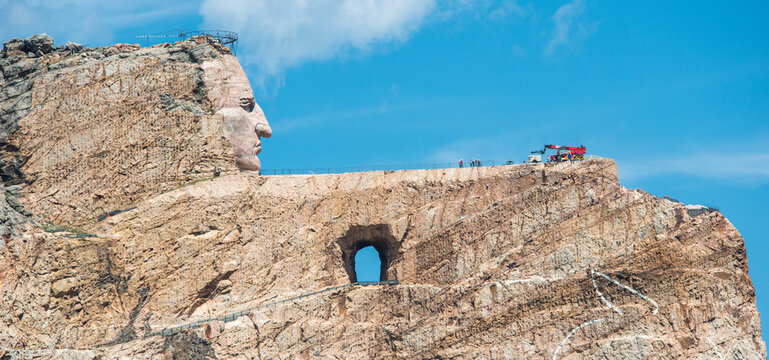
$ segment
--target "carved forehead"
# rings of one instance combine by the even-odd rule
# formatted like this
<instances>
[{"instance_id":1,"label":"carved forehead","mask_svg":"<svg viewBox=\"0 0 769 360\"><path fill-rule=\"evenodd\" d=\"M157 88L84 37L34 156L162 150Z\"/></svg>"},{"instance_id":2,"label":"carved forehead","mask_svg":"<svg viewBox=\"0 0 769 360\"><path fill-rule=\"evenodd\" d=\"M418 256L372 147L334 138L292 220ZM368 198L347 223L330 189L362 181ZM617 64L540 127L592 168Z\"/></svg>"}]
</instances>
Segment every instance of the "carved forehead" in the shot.
<instances>
[{"instance_id":1,"label":"carved forehead","mask_svg":"<svg viewBox=\"0 0 769 360\"><path fill-rule=\"evenodd\" d=\"M243 98L253 98L253 93L250 84L246 75L239 63L233 56L225 55L215 60L207 61L202 64L204 72L204 81L208 89L209 97L228 104L233 101L237 101Z\"/></svg>"}]
</instances>

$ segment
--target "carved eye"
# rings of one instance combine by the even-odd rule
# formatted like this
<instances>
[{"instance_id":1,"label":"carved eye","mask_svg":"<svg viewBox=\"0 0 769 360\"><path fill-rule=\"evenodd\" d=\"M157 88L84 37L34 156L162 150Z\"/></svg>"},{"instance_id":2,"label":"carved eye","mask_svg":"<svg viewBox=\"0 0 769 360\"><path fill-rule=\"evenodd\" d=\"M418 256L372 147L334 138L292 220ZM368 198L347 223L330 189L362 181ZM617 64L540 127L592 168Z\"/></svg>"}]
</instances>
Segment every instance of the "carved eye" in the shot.
<instances>
[{"instance_id":1,"label":"carved eye","mask_svg":"<svg viewBox=\"0 0 769 360\"><path fill-rule=\"evenodd\" d=\"M248 98L241 98L239 104L244 110L248 112L252 112L254 110L255 104L255 100L252 96Z\"/></svg>"}]
</instances>

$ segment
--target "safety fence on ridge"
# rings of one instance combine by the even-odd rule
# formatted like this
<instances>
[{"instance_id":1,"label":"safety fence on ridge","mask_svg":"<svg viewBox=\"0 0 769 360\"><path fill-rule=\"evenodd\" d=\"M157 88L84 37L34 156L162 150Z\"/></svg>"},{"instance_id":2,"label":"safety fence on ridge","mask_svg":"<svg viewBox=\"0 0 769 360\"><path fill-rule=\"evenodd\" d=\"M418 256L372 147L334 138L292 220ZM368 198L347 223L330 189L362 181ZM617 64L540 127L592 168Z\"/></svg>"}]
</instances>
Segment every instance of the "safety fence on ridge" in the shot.
<instances>
[{"instance_id":1,"label":"safety fence on ridge","mask_svg":"<svg viewBox=\"0 0 769 360\"><path fill-rule=\"evenodd\" d=\"M465 168L495 166L519 164L533 164L528 162L516 162L512 160L489 160L469 159L460 165L459 161L453 162L417 163L411 164L376 165L358 166L336 167L306 168L261 169L261 175L290 175L313 174L333 174L354 172L377 171L415 170L432 169L441 169L462 167ZM601 159L602 157L595 155L585 155L582 160L586 160ZM579 161L581 160L566 160L570 162Z\"/></svg>"},{"instance_id":2,"label":"safety fence on ridge","mask_svg":"<svg viewBox=\"0 0 769 360\"><path fill-rule=\"evenodd\" d=\"M343 288L355 286L391 285L397 285L400 283L396 280L389 280L385 281L361 281L342 285L328 288L277 301L271 302L237 312L218 317L201 320L194 322L164 329L150 333L145 335L144 338L155 336L166 336L173 335L185 329L192 329L200 327L205 323L214 321L231 322L242 316L246 315L257 310L278 305L284 303L292 302L304 298L323 293L335 291Z\"/></svg>"},{"instance_id":3,"label":"safety fence on ridge","mask_svg":"<svg viewBox=\"0 0 769 360\"><path fill-rule=\"evenodd\" d=\"M261 175L284 175L307 174L332 174L354 172L377 171L417 170L426 169L436 169L455 168L459 167L459 161L455 162L402 164L382 165L353 166L341 167L305 168L261 169ZM463 168L494 166L515 164L512 160L503 161L495 160L476 160L477 162L473 162L473 158L463 162Z\"/></svg>"},{"instance_id":4,"label":"safety fence on ridge","mask_svg":"<svg viewBox=\"0 0 769 360\"><path fill-rule=\"evenodd\" d=\"M107 213L101 215L97 217L97 222L100 222L110 217L132 210L136 209L136 207L134 206L129 208L125 209L114 210Z\"/></svg>"}]
</instances>

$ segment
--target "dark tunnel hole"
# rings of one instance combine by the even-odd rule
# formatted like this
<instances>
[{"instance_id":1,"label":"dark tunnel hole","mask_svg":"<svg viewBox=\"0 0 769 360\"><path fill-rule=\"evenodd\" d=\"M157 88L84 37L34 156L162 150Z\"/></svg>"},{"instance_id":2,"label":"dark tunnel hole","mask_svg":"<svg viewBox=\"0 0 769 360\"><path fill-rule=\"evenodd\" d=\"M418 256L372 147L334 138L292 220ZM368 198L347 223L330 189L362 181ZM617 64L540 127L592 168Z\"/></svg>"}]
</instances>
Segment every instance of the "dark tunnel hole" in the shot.
<instances>
[{"instance_id":1,"label":"dark tunnel hole","mask_svg":"<svg viewBox=\"0 0 769 360\"><path fill-rule=\"evenodd\" d=\"M369 226L355 226L351 228L344 237L338 239L337 242L340 246L342 253L345 269L351 282L355 282L359 281L356 271L355 262L355 257L361 249L371 246L375 249L379 256L380 264L379 281L394 280L390 278L393 274L388 274L388 270L397 251L397 242L391 233L389 225L373 225Z\"/></svg>"}]
</instances>

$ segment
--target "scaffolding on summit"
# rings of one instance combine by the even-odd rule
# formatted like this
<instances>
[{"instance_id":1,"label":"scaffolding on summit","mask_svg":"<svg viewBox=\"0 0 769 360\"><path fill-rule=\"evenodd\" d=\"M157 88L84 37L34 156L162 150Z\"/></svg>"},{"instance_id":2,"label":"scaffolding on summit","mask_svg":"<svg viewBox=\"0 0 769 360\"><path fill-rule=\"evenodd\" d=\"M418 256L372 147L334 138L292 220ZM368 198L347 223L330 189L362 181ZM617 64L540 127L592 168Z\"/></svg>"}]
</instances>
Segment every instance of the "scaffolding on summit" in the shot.
<instances>
[{"instance_id":1,"label":"scaffolding on summit","mask_svg":"<svg viewBox=\"0 0 769 360\"><path fill-rule=\"evenodd\" d=\"M697 204L684 204L688 215L693 218L703 214L714 212L720 212L719 208L715 206L709 206ZM676 199L670 197L669 195L665 195L665 199L673 202L683 204L682 202Z\"/></svg>"},{"instance_id":2,"label":"scaffolding on summit","mask_svg":"<svg viewBox=\"0 0 769 360\"><path fill-rule=\"evenodd\" d=\"M235 32L224 30L174 30L172 31L162 32L153 34L149 34L137 36L137 38L144 39L145 46L149 46L156 41L167 41L159 39L178 39L175 41L182 41L195 36L209 36L219 43L230 48L233 54L236 56L239 37L237 33Z\"/></svg>"}]
</instances>

